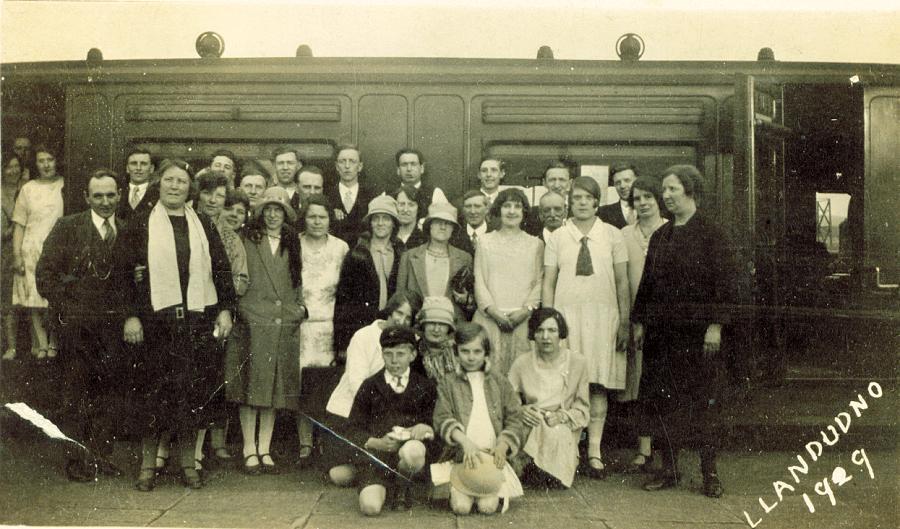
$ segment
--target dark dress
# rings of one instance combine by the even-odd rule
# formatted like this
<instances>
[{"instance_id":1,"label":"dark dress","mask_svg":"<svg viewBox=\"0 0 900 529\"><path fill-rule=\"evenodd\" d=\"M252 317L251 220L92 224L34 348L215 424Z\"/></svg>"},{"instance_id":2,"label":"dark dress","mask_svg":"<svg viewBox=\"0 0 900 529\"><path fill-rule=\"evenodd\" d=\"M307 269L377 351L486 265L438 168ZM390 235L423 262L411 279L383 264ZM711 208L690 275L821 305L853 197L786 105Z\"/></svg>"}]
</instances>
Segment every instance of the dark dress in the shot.
<instances>
[{"instance_id":1,"label":"dark dress","mask_svg":"<svg viewBox=\"0 0 900 529\"><path fill-rule=\"evenodd\" d=\"M373 322L379 315L379 280L370 249L370 239L365 235L360 237L356 246L347 254L342 265L336 293L334 316L334 351L345 351L354 333L361 328ZM387 298L395 292L401 256L404 251L404 244L396 239L392 239L394 254L393 266L387 281Z\"/></svg>"},{"instance_id":2,"label":"dark dress","mask_svg":"<svg viewBox=\"0 0 900 529\"><path fill-rule=\"evenodd\" d=\"M144 343L134 361L135 378L134 409L136 416L136 425L144 436L153 435L163 430L187 432L220 423L225 413L223 362L224 352L222 343L213 336L215 320L221 310L228 309L234 314L235 293L227 254L216 229L204 216L199 217L209 244L213 281L219 302L201 312L172 307L154 311L150 301L150 286L147 270L142 281L131 283L125 297L130 303L127 315L140 317L143 327ZM132 277L136 266L147 266L148 236L148 219L143 217L123 233L123 266L126 277ZM182 288L182 299L187 299L186 292L191 248L186 217L170 217L175 241L177 266Z\"/></svg>"},{"instance_id":3,"label":"dark dress","mask_svg":"<svg viewBox=\"0 0 900 529\"><path fill-rule=\"evenodd\" d=\"M666 223L651 236L644 271L631 314L632 321L643 323L645 330L643 357L644 364L641 384L642 400L651 415L668 417L677 413L679 418L664 421L668 436L688 440L695 434L709 440L707 428L714 427L719 401L718 397L725 383L724 370L724 347L710 360L703 359L703 346L706 329L710 323L728 324L728 312L720 305L734 302L735 269L731 246L725 231L696 213L686 224L677 227L674 222ZM723 346L727 345L725 333L723 328Z\"/></svg>"}]
</instances>

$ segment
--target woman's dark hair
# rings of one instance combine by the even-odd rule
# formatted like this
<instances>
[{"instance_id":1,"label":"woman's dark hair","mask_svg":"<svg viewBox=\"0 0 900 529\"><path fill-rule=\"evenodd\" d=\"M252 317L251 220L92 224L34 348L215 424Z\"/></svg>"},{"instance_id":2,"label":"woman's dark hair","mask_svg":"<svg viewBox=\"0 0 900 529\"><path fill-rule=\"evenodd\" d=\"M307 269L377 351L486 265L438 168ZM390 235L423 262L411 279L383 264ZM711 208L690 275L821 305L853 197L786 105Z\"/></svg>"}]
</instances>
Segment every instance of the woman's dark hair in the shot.
<instances>
[{"instance_id":1,"label":"woman's dark hair","mask_svg":"<svg viewBox=\"0 0 900 529\"><path fill-rule=\"evenodd\" d=\"M503 205L507 202L516 202L521 204L523 213L523 222L528 215L530 207L529 202L524 192L517 188L508 188L499 192L492 204L489 213L491 217L498 218L501 216L501 210Z\"/></svg>"},{"instance_id":2,"label":"woman's dark hair","mask_svg":"<svg viewBox=\"0 0 900 529\"><path fill-rule=\"evenodd\" d=\"M626 198L627 202L630 207L634 208L634 194L635 190L640 190L652 194L657 203L661 213L665 211L665 209L662 197L662 189L659 180L653 177L647 176L640 176L633 182L631 190Z\"/></svg>"},{"instance_id":3,"label":"woman's dark hair","mask_svg":"<svg viewBox=\"0 0 900 529\"><path fill-rule=\"evenodd\" d=\"M697 201L701 199L704 191L703 186L703 176L695 166L687 164L680 164L671 166L664 170L661 174L660 182L669 175L673 175L677 177L685 190L685 194Z\"/></svg>"},{"instance_id":4,"label":"woman's dark hair","mask_svg":"<svg viewBox=\"0 0 900 529\"><path fill-rule=\"evenodd\" d=\"M490 356L491 350L491 343L483 326L475 322L463 322L458 325L454 334L454 341L457 347L464 344L469 343L481 335L482 346L485 352L485 356ZM453 351L458 354L456 346Z\"/></svg>"},{"instance_id":5,"label":"woman's dark hair","mask_svg":"<svg viewBox=\"0 0 900 529\"><path fill-rule=\"evenodd\" d=\"M328 216L329 222L329 233L336 221L334 214L334 209L329 200L326 196L319 194L313 194L306 199L306 203L300 211L299 213L300 229L301 232L305 231L306 215L311 206L316 205L324 208Z\"/></svg>"},{"instance_id":6,"label":"woman's dark hair","mask_svg":"<svg viewBox=\"0 0 900 529\"><path fill-rule=\"evenodd\" d=\"M417 223L422 216L422 213L419 208L417 199L419 190L412 186L404 184L387 194L396 200L399 200L399 196L402 192L410 200L415 203L417 208L415 222Z\"/></svg>"},{"instance_id":7,"label":"woman's dark hair","mask_svg":"<svg viewBox=\"0 0 900 529\"><path fill-rule=\"evenodd\" d=\"M8 165L13 159L18 160L20 167L20 169L23 173L27 168L22 158L11 149L7 150L4 150L2 154L2 159L0 159L0 163L2 166L0 169L5 169Z\"/></svg>"},{"instance_id":8,"label":"woman's dark hair","mask_svg":"<svg viewBox=\"0 0 900 529\"><path fill-rule=\"evenodd\" d=\"M568 335L568 326L562 314L554 308L548 307L541 307L533 312L528 321L528 339L532 341L539 326L545 321L552 318L556 321L559 328L559 335L560 339L565 339Z\"/></svg>"},{"instance_id":9,"label":"woman's dark hair","mask_svg":"<svg viewBox=\"0 0 900 529\"><path fill-rule=\"evenodd\" d=\"M207 170L201 174L197 179L197 192L213 192L220 187L224 187L227 191L229 181L227 176L222 171L216 170Z\"/></svg>"},{"instance_id":10,"label":"woman's dark hair","mask_svg":"<svg viewBox=\"0 0 900 529\"><path fill-rule=\"evenodd\" d=\"M385 320L405 303L410 304L411 312L413 316L418 313L421 308L423 300L421 296L416 292L403 289L399 289L389 297L383 310L380 312L379 317Z\"/></svg>"},{"instance_id":11,"label":"woman's dark hair","mask_svg":"<svg viewBox=\"0 0 900 529\"><path fill-rule=\"evenodd\" d=\"M581 189L587 192L593 196L597 202L598 207L600 205L602 194L599 186L593 178L585 176L581 176L572 180L570 191L570 198L575 189Z\"/></svg>"},{"instance_id":12,"label":"woman's dark hair","mask_svg":"<svg viewBox=\"0 0 900 529\"><path fill-rule=\"evenodd\" d=\"M227 191L224 206L226 208L232 207L238 203L244 204L245 210L250 211L250 205L249 198L243 190L239 188L235 188Z\"/></svg>"},{"instance_id":13,"label":"woman's dark hair","mask_svg":"<svg viewBox=\"0 0 900 529\"><path fill-rule=\"evenodd\" d=\"M57 155L56 149L54 149L47 144L43 143L38 143L32 150L33 157L36 159L38 153L44 152L52 155L54 159L58 158L58 153Z\"/></svg>"}]
</instances>

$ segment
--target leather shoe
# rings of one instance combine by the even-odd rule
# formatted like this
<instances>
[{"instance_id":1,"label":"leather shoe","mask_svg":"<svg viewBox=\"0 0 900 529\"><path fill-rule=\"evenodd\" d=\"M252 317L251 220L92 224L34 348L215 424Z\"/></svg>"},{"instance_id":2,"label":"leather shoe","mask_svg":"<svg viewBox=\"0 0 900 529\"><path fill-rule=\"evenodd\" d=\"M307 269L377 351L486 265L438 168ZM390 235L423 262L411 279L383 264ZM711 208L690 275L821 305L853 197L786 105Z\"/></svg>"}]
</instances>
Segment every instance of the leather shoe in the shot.
<instances>
[{"instance_id":1,"label":"leather shoe","mask_svg":"<svg viewBox=\"0 0 900 529\"><path fill-rule=\"evenodd\" d=\"M104 458L97 458L94 462L96 465L98 471L102 474L106 476L117 477L123 475L123 471L110 461Z\"/></svg>"},{"instance_id":2,"label":"leather shoe","mask_svg":"<svg viewBox=\"0 0 900 529\"><path fill-rule=\"evenodd\" d=\"M184 486L193 489L199 489L203 487L203 483L197 470L192 467L184 467L181 471L181 480Z\"/></svg>"},{"instance_id":3,"label":"leather shoe","mask_svg":"<svg viewBox=\"0 0 900 529\"><path fill-rule=\"evenodd\" d=\"M70 481L84 483L94 482L96 474L96 468L80 459L73 459L68 461L65 467L65 472L67 477Z\"/></svg>"},{"instance_id":4,"label":"leather shoe","mask_svg":"<svg viewBox=\"0 0 900 529\"><path fill-rule=\"evenodd\" d=\"M142 468L138 478L134 485L135 489L144 492L149 492L153 490L155 486L155 481L157 473L155 468Z\"/></svg>"},{"instance_id":5,"label":"leather shoe","mask_svg":"<svg viewBox=\"0 0 900 529\"><path fill-rule=\"evenodd\" d=\"M280 473L279 468L275 464L270 454L259 454L260 465L260 469L263 474L270 474L275 475ZM267 457L271 462L269 463L265 462Z\"/></svg>"},{"instance_id":6,"label":"leather shoe","mask_svg":"<svg viewBox=\"0 0 900 529\"><path fill-rule=\"evenodd\" d=\"M724 492L724 488L716 473L711 473L703 476L703 492L705 496L712 498L720 498Z\"/></svg>"},{"instance_id":7,"label":"leather shoe","mask_svg":"<svg viewBox=\"0 0 900 529\"><path fill-rule=\"evenodd\" d=\"M251 476L255 476L260 474L262 465L260 461L255 465L250 465L248 464L251 458L255 458L259 461L257 454L252 454L244 457L243 473Z\"/></svg>"},{"instance_id":8,"label":"leather shoe","mask_svg":"<svg viewBox=\"0 0 900 529\"><path fill-rule=\"evenodd\" d=\"M676 474L669 472L664 472L659 474L654 478L644 484L643 489L647 491L656 491L677 486L678 482L678 478Z\"/></svg>"}]
</instances>

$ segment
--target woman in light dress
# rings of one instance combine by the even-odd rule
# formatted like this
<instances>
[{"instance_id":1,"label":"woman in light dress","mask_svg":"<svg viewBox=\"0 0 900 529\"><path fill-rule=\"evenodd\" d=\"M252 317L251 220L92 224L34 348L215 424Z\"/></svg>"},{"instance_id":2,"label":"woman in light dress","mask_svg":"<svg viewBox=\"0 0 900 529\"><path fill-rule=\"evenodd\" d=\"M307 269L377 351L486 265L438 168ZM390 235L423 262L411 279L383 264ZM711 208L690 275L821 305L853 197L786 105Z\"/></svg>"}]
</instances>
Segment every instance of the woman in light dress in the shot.
<instances>
[{"instance_id":1,"label":"woman in light dress","mask_svg":"<svg viewBox=\"0 0 900 529\"><path fill-rule=\"evenodd\" d=\"M334 322L335 296L343 261L349 250L346 242L329 234L333 209L323 195L311 195L307 200L305 208L301 213L302 231L300 238L300 247L303 270L302 276L303 298L310 317L300 325L300 368L311 366L330 366L334 358ZM298 433L300 441L300 456L303 460L311 455L313 443L313 424L302 415L298 415Z\"/></svg>"},{"instance_id":2,"label":"woman in light dress","mask_svg":"<svg viewBox=\"0 0 900 529\"><path fill-rule=\"evenodd\" d=\"M622 234L628 254L628 274L631 299L633 304L641 280L651 235L668 221L661 216L662 204L662 192L659 182L654 178L640 175L634 182L627 200L637 215L637 223L622 228ZM643 352L642 347L634 347L628 357L625 389L617 394L618 402L633 403L638 399L639 387L642 372ZM644 421L647 419L638 412L636 417L638 433L638 452L626 468L626 472L649 472L652 452L651 437Z\"/></svg>"},{"instance_id":3,"label":"woman in light dress","mask_svg":"<svg viewBox=\"0 0 900 529\"><path fill-rule=\"evenodd\" d=\"M544 245L541 240L522 231L521 226L529 206L527 198L521 190L510 188L499 192L490 209L491 218L499 219L500 229L487 233L478 239L475 255L475 296L479 308L472 320L484 327L493 349L492 358L493 370L506 376L515 358L531 349L527 336L527 319L540 302L543 274L543 261Z\"/></svg>"},{"instance_id":4,"label":"woman in light dress","mask_svg":"<svg viewBox=\"0 0 900 529\"><path fill-rule=\"evenodd\" d=\"M55 152L43 145L38 145L34 150L38 177L27 182L20 191L13 213L13 246L14 270L12 302L29 310L32 326L32 353L38 358L55 357L57 353L56 338L48 327L47 309L49 304L37 291L35 280L35 268L40 257L44 241L55 223L63 214L63 177L57 174Z\"/></svg>"},{"instance_id":5,"label":"woman in light dress","mask_svg":"<svg viewBox=\"0 0 900 529\"><path fill-rule=\"evenodd\" d=\"M630 298L627 271L627 252L620 230L601 221L596 214L601 195L598 184L591 177L578 177L572 183L569 203L572 216L562 227L553 232L547 243L544 262L543 304L561 311L569 325L569 347L582 353L588 362L588 379L591 384L590 419L588 426L588 467L590 475L598 480L606 477L606 471L601 452L601 443L608 408L607 391L625 389L626 352L630 328L629 324Z\"/></svg>"},{"instance_id":6,"label":"woman in light dress","mask_svg":"<svg viewBox=\"0 0 900 529\"><path fill-rule=\"evenodd\" d=\"M561 341L568 337L568 329L565 319L556 309L540 308L533 313L528 322L528 335L534 342L534 350L518 357L509 371L509 379L515 391L521 394L524 404L522 409L523 421L531 430L519 454L513 461L518 473L529 482L560 483L567 488L572 485L578 462L578 444L581 434L589 419L589 396L587 362L581 354L561 347Z\"/></svg>"}]
</instances>

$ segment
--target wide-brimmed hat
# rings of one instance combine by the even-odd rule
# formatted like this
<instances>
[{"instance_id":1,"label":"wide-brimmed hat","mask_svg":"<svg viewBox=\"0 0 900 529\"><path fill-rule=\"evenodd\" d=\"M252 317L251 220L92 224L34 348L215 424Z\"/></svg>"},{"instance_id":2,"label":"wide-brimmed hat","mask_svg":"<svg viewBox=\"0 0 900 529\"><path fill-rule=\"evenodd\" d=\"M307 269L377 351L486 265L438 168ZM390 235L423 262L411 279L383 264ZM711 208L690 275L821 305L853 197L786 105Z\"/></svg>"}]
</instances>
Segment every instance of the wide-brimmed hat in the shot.
<instances>
[{"instance_id":1,"label":"wide-brimmed hat","mask_svg":"<svg viewBox=\"0 0 900 529\"><path fill-rule=\"evenodd\" d=\"M363 223L368 225L372 216L379 213L387 214L394 219L395 223L399 223L399 218L397 204L396 200L392 197L388 195L379 195L371 200L368 205L367 213L363 219Z\"/></svg>"},{"instance_id":2,"label":"wide-brimmed hat","mask_svg":"<svg viewBox=\"0 0 900 529\"><path fill-rule=\"evenodd\" d=\"M461 492L469 496L476 497L494 496L498 493L505 479L503 471L495 467L492 455L483 452L477 460L475 468L469 468L463 463L454 464L451 470L450 479L452 486Z\"/></svg>"},{"instance_id":3,"label":"wide-brimmed hat","mask_svg":"<svg viewBox=\"0 0 900 529\"><path fill-rule=\"evenodd\" d=\"M457 228L459 228L458 217L458 210L451 204L447 202L436 202L428 206L428 214L423 223L423 231L428 234L431 221L439 219L452 223Z\"/></svg>"},{"instance_id":4,"label":"wide-brimmed hat","mask_svg":"<svg viewBox=\"0 0 900 529\"><path fill-rule=\"evenodd\" d=\"M417 320L420 325L428 322L441 323L448 325L455 332L455 325L454 320L455 312L451 300L443 296L430 296L424 298L422 307L417 316Z\"/></svg>"},{"instance_id":5,"label":"wide-brimmed hat","mask_svg":"<svg viewBox=\"0 0 900 529\"><path fill-rule=\"evenodd\" d=\"M266 189L255 209L256 215L261 215L266 205L272 204L276 204L280 206L284 209L286 215L291 223L296 222L296 213L290 203L286 190L278 186L274 186Z\"/></svg>"}]
</instances>

